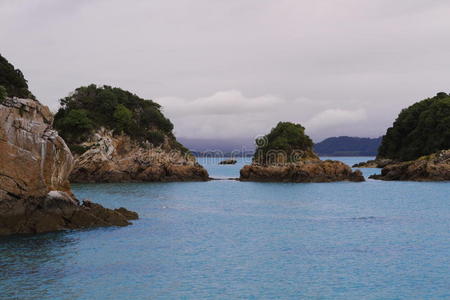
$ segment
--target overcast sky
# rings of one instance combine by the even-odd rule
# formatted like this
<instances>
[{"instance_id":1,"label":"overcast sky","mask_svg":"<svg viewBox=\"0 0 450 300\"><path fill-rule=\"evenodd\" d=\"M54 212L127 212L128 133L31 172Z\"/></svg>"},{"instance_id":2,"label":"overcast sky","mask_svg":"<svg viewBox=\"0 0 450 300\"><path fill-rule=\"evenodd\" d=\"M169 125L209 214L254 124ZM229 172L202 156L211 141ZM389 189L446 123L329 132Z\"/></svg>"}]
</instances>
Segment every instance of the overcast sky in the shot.
<instances>
[{"instance_id":1,"label":"overcast sky","mask_svg":"<svg viewBox=\"0 0 450 300\"><path fill-rule=\"evenodd\" d=\"M316 142L329 136L343 135L375 137L383 134L403 107L441 91L450 92L450 1L438 0L189 0L0 0L0 53L24 72L32 91L40 101L57 110L59 100L79 86L93 83L117 86L162 104L166 115L174 122L176 135L180 137L213 138L243 138L265 133L279 121L292 121L303 124Z\"/></svg>"}]
</instances>

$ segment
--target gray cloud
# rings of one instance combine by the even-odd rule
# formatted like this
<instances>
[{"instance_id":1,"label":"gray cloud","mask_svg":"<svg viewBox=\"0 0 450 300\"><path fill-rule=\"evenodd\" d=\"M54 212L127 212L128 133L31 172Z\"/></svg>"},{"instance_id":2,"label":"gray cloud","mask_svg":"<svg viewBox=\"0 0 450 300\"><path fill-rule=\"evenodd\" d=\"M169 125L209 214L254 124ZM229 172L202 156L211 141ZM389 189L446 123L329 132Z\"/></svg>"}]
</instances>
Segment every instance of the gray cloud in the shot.
<instances>
[{"instance_id":1,"label":"gray cloud","mask_svg":"<svg viewBox=\"0 0 450 300\"><path fill-rule=\"evenodd\" d=\"M72 0L0 0L0 19L1 53L26 73L32 90L41 101L56 109L58 100L78 86L93 83L119 86L162 103L168 115L174 119L177 135L192 137L242 137L269 129L278 119L301 122L316 140L331 135L379 136L390 125L400 109L418 100L432 95L441 90L448 91L450 39L448 39L450 2L437 0L337 0L311 1L289 0L232 0L228 1L208 0L151 0L92 0L88 1Z\"/></svg>"}]
</instances>

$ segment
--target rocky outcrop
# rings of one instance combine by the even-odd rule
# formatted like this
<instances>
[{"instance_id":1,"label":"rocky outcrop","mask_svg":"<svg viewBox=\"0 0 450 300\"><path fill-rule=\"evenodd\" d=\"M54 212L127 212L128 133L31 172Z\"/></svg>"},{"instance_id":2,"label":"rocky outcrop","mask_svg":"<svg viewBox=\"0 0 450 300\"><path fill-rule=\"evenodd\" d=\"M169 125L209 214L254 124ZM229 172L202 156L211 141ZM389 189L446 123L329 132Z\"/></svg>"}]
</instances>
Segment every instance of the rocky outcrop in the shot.
<instances>
[{"instance_id":1,"label":"rocky outcrop","mask_svg":"<svg viewBox=\"0 0 450 300\"><path fill-rule=\"evenodd\" d=\"M52 128L53 117L48 108L35 100L29 99L7 98L0 103L0 235L20 233L34 233L52 231L56 230L115 225L121 226L129 224L128 219L137 218L132 212L121 210L114 211L90 202L80 203L74 196L71 191L68 178L74 164L72 154L62 138Z\"/></svg>"},{"instance_id":2,"label":"rocky outcrop","mask_svg":"<svg viewBox=\"0 0 450 300\"><path fill-rule=\"evenodd\" d=\"M221 165L233 165L237 163L237 160L231 159L225 159L227 160L223 160L218 163Z\"/></svg>"},{"instance_id":3,"label":"rocky outcrop","mask_svg":"<svg viewBox=\"0 0 450 300\"><path fill-rule=\"evenodd\" d=\"M380 175L373 175L369 177L373 179L388 180L413 181L450 181L450 150L443 150L431 155L422 157L416 160L391 164L388 165L383 168Z\"/></svg>"},{"instance_id":4,"label":"rocky outcrop","mask_svg":"<svg viewBox=\"0 0 450 300\"><path fill-rule=\"evenodd\" d=\"M247 181L270 182L324 182L347 181L361 182L365 180L360 170L354 171L347 165L339 161L335 161L329 160L323 161L316 159L318 160L311 160L275 165L261 165L255 164L244 166L240 172L240 181Z\"/></svg>"},{"instance_id":5,"label":"rocky outcrop","mask_svg":"<svg viewBox=\"0 0 450 300\"><path fill-rule=\"evenodd\" d=\"M81 144L87 150L80 155L76 156L74 169L70 177L71 182L85 183L102 182L127 182L144 181L153 182L176 181L204 181L209 180L209 176L206 170L202 166L198 164L193 156L184 154L179 150L172 150L167 142L159 147L154 147L148 142L142 143L132 140L129 136L123 135L114 135L112 130L107 130L102 128L90 137L88 141Z\"/></svg>"},{"instance_id":6,"label":"rocky outcrop","mask_svg":"<svg viewBox=\"0 0 450 300\"><path fill-rule=\"evenodd\" d=\"M377 158L377 159L359 163L352 166L354 168L383 168L390 164L396 163L397 162L391 159Z\"/></svg>"}]
</instances>

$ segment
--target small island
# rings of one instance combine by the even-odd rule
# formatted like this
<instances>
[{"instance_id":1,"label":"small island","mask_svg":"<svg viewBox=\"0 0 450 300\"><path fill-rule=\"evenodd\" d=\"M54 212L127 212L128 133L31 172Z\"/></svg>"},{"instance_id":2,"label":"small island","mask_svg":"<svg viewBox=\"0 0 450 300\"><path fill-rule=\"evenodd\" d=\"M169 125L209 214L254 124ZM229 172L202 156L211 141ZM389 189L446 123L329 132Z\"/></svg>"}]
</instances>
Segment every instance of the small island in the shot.
<instances>
[{"instance_id":1,"label":"small island","mask_svg":"<svg viewBox=\"0 0 450 300\"><path fill-rule=\"evenodd\" d=\"M158 181L204 181L209 180L208 172L201 166L185 147L178 142L172 132L174 124L161 113L160 105L150 100L145 100L125 90L108 86L99 86L91 85L78 88L68 96L60 100L61 107L55 116L55 127L66 141L75 157L75 166L70 178L71 182L82 183Z\"/></svg>"},{"instance_id":2,"label":"small island","mask_svg":"<svg viewBox=\"0 0 450 300\"><path fill-rule=\"evenodd\" d=\"M347 165L339 161L328 160L322 161L313 151L313 141L304 133L305 129L301 125L288 122L279 122L276 127L272 129L270 133L256 141L257 147L252 164L244 166L240 172L240 181L247 181L276 182L322 182L349 181L360 182L365 180L362 174L359 170L354 171Z\"/></svg>"}]
</instances>

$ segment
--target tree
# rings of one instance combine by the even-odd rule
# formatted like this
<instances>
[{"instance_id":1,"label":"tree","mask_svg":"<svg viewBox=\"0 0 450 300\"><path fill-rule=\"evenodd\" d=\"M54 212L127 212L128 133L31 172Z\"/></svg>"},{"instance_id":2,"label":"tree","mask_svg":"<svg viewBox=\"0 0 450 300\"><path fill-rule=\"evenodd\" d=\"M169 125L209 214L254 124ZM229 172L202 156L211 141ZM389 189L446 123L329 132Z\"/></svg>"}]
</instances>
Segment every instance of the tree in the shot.
<instances>
[{"instance_id":1,"label":"tree","mask_svg":"<svg viewBox=\"0 0 450 300\"><path fill-rule=\"evenodd\" d=\"M122 132L129 128L132 121L133 113L122 104L118 104L115 108L115 110L113 116L116 123L115 126L119 132Z\"/></svg>"},{"instance_id":2,"label":"tree","mask_svg":"<svg viewBox=\"0 0 450 300\"><path fill-rule=\"evenodd\" d=\"M387 158L404 161L417 159L422 156L431 154L437 151L450 148L450 96L442 92L433 97L420 101L401 111L394 123L387 131L383 138L379 151L378 157L383 158Z\"/></svg>"},{"instance_id":3,"label":"tree","mask_svg":"<svg viewBox=\"0 0 450 300\"><path fill-rule=\"evenodd\" d=\"M15 67L11 64L0 54L0 85L5 88L8 96L13 97L25 98L29 98L36 99L33 95L28 89L28 85L26 80L23 74L19 69L15 69Z\"/></svg>"},{"instance_id":4,"label":"tree","mask_svg":"<svg viewBox=\"0 0 450 300\"><path fill-rule=\"evenodd\" d=\"M0 104L4 101L7 96L7 91L5 87L0 85Z\"/></svg>"},{"instance_id":5,"label":"tree","mask_svg":"<svg viewBox=\"0 0 450 300\"><path fill-rule=\"evenodd\" d=\"M94 128L94 124L88 116L88 111L81 109L75 109L67 112L64 118L60 118L55 121L55 127L57 127L60 133L64 138L68 144L76 144L82 142L83 140L90 132Z\"/></svg>"},{"instance_id":6,"label":"tree","mask_svg":"<svg viewBox=\"0 0 450 300\"><path fill-rule=\"evenodd\" d=\"M89 132L97 130L103 127L107 129L112 130L114 134L120 134L124 133L130 136L132 139L142 143L148 141L154 145L158 145L164 142L166 135L173 148L183 151L186 150L176 140L172 133L173 125L162 113L160 105L150 100L143 99L134 94L119 88L108 86L97 86L92 84L87 86L83 86L78 88L68 96L60 100L61 107L55 116L55 128L60 131L61 136L66 140L72 149L74 145L86 141L89 136Z\"/></svg>"},{"instance_id":7,"label":"tree","mask_svg":"<svg viewBox=\"0 0 450 300\"><path fill-rule=\"evenodd\" d=\"M299 124L295 124L290 122L279 122L276 127L271 129L270 133L261 138L256 141L257 147L254 160L258 163L265 164L269 164L277 162L295 162L304 158L315 157L312 151L313 142L305 133L305 128Z\"/></svg>"}]
</instances>

